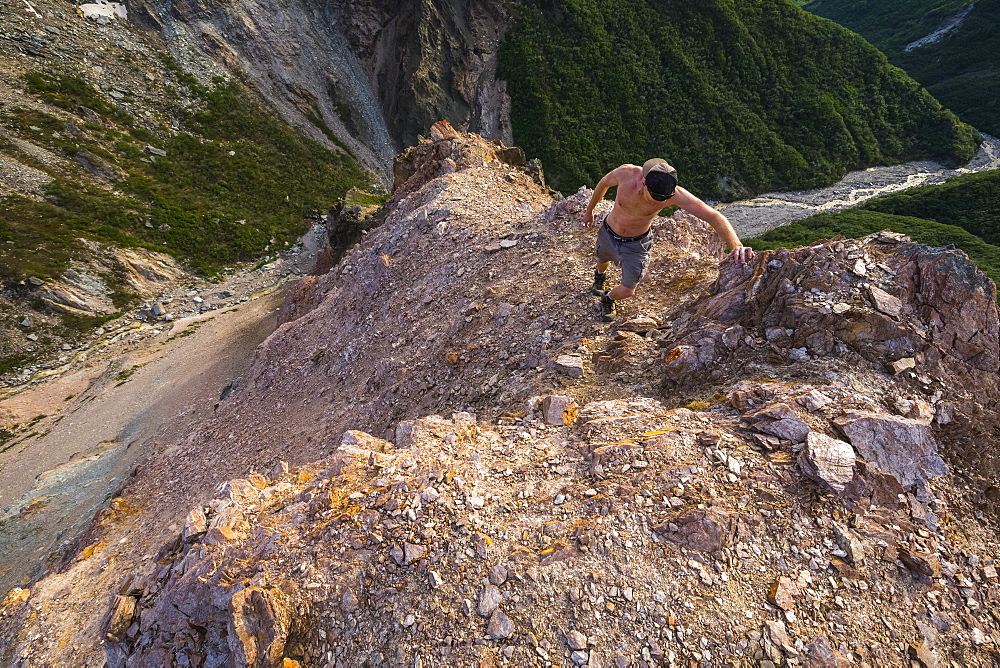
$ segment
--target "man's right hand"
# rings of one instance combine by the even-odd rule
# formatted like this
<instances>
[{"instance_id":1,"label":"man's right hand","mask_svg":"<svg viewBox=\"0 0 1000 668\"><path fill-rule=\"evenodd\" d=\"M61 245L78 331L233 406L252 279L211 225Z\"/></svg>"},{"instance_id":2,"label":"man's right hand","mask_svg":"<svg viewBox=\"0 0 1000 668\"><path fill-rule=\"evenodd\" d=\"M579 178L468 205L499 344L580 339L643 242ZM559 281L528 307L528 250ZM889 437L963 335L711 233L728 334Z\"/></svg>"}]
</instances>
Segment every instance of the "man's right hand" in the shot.
<instances>
[{"instance_id":1,"label":"man's right hand","mask_svg":"<svg viewBox=\"0 0 1000 668\"><path fill-rule=\"evenodd\" d=\"M586 228L590 228L594 226L594 215L592 211L586 211L583 215L583 222Z\"/></svg>"}]
</instances>

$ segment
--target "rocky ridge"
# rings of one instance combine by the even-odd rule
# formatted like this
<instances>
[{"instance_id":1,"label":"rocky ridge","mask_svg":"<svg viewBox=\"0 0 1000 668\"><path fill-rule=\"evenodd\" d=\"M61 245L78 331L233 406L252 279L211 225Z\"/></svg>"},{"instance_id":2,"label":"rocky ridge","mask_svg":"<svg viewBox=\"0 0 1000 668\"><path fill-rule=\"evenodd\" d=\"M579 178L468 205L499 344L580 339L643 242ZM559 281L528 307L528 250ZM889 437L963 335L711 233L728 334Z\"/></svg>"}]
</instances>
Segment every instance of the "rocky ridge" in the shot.
<instances>
[{"instance_id":1,"label":"rocky ridge","mask_svg":"<svg viewBox=\"0 0 1000 668\"><path fill-rule=\"evenodd\" d=\"M284 323L258 351L251 368L211 417L138 470L61 571L7 596L0 621L4 661L15 666L106 659L111 663L396 665L792 665L993 664L998 660L996 496L996 461L985 446L995 419L998 338L994 288L961 254L883 235L760 254L750 266L717 265L722 253L706 224L684 215L659 220L649 281L615 324L600 326L589 290L592 236L579 225L589 190L557 201L499 144L440 125L400 161L400 181L380 227L369 232L328 274L301 280L285 302ZM83 602L106 596L112 602L103 620L82 612Z\"/></svg>"}]
</instances>

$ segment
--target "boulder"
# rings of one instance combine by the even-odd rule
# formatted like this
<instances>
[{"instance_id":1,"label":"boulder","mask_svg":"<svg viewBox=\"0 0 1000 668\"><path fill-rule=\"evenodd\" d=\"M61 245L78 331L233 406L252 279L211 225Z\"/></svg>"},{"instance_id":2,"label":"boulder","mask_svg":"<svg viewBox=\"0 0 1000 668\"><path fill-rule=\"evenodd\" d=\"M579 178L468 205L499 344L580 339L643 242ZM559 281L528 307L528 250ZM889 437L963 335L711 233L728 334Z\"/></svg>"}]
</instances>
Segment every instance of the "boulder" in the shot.
<instances>
[{"instance_id":1,"label":"boulder","mask_svg":"<svg viewBox=\"0 0 1000 668\"><path fill-rule=\"evenodd\" d=\"M833 420L861 456L881 470L894 476L906 488L926 489L928 479L946 474L948 470L937 451L937 444L929 428L921 422L904 417L863 412L850 414Z\"/></svg>"}]
</instances>

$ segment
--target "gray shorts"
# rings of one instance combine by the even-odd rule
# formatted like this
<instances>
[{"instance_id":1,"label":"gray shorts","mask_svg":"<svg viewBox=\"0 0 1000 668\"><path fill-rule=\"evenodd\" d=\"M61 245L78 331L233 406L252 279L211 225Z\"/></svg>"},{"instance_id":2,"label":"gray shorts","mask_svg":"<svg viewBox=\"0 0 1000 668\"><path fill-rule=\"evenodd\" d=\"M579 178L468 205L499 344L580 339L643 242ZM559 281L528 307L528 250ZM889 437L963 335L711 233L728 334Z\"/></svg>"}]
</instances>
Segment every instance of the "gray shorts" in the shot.
<instances>
[{"instance_id":1,"label":"gray shorts","mask_svg":"<svg viewBox=\"0 0 1000 668\"><path fill-rule=\"evenodd\" d=\"M652 229L639 240L625 241L611 230L607 223L606 214L601 217L601 222L597 237L595 250L598 263L612 262L621 266L622 275L621 284L625 287L634 290L647 271L653 239Z\"/></svg>"}]
</instances>

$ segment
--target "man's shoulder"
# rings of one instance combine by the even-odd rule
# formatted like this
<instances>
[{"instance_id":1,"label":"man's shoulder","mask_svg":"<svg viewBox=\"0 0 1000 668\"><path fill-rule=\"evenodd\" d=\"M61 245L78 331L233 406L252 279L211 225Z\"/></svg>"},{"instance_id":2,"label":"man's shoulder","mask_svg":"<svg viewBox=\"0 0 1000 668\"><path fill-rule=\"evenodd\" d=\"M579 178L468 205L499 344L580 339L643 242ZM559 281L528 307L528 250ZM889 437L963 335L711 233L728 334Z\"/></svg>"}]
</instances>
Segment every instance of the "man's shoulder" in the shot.
<instances>
[{"instance_id":1,"label":"man's shoulder","mask_svg":"<svg viewBox=\"0 0 1000 668\"><path fill-rule=\"evenodd\" d=\"M610 172L620 179L625 178L633 178L637 175L641 176L642 168L636 165L630 164L623 164Z\"/></svg>"}]
</instances>

